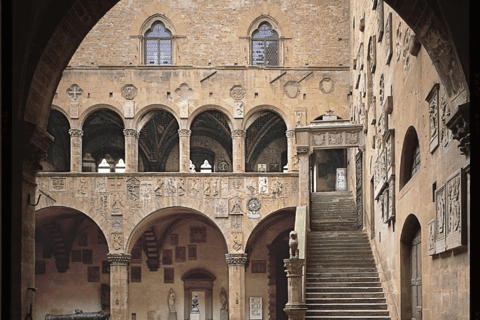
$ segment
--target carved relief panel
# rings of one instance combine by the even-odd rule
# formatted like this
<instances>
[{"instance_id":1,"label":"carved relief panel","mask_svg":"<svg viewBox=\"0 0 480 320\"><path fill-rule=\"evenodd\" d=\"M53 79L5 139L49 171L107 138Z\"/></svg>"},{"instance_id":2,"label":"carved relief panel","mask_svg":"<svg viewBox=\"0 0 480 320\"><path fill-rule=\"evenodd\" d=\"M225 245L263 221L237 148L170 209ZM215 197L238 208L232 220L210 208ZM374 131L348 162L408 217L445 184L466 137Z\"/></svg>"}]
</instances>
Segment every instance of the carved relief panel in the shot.
<instances>
[{"instance_id":1,"label":"carved relief panel","mask_svg":"<svg viewBox=\"0 0 480 320\"><path fill-rule=\"evenodd\" d=\"M429 139L430 152L433 153L439 145L439 85L437 82L433 87L427 97L426 100L429 106Z\"/></svg>"},{"instance_id":2,"label":"carved relief panel","mask_svg":"<svg viewBox=\"0 0 480 320\"><path fill-rule=\"evenodd\" d=\"M435 228L435 253L440 253L446 251L446 226L445 228L446 220L446 202L445 185L444 185L437 189L435 193L436 210L436 214L435 221L436 219Z\"/></svg>"},{"instance_id":3,"label":"carved relief panel","mask_svg":"<svg viewBox=\"0 0 480 320\"><path fill-rule=\"evenodd\" d=\"M385 50L386 64L389 65L393 54L393 47L392 26L392 14L391 11L388 15L387 20L385 26ZM379 40L380 42L380 37Z\"/></svg>"},{"instance_id":4,"label":"carved relief panel","mask_svg":"<svg viewBox=\"0 0 480 320\"><path fill-rule=\"evenodd\" d=\"M466 192L465 187L463 170L460 170L448 179L446 183L446 221L446 246L448 250L456 248L466 244L465 211L465 198Z\"/></svg>"},{"instance_id":5,"label":"carved relief panel","mask_svg":"<svg viewBox=\"0 0 480 320\"><path fill-rule=\"evenodd\" d=\"M378 2L376 6L377 16L376 14L377 26L378 42L380 42L382 40L384 32L384 11L383 0L378 0Z\"/></svg>"}]
</instances>

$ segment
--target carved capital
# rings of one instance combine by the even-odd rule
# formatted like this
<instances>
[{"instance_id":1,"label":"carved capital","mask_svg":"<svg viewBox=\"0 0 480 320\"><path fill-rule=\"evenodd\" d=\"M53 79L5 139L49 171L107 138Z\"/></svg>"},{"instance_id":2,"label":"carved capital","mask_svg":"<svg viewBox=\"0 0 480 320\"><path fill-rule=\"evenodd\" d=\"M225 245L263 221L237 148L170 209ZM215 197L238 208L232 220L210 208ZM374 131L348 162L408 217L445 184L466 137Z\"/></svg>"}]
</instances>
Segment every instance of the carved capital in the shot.
<instances>
[{"instance_id":1,"label":"carved capital","mask_svg":"<svg viewBox=\"0 0 480 320\"><path fill-rule=\"evenodd\" d=\"M304 154L308 154L309 152L309 148L310 150L309 146L298 146L297 144L297 154L299 155Z\"/></svg>"},{"instance_id":2,"label":"carved capital","mask_svg":"<svg viewBox=\"0 0 480 320\"><path fill-rule=\"evenodd\" d=\"M460 105L455 109L451 111L450 117L446 120L446 124L447 128L451 130L453 135L453 139L458 140L460 143L458 147L460 148L461 154L468 156L470 155L470 103L465 103L467 104Z\"/></svg>"},{"instance_id":3,"label":"carved capital","mask_svg":"<svg viewBox=\"0 0 480 320\"><path fill-rule=\"evenodd\" d=\"M108 260L111 265L122 265L127 266L129 263L131 258L131 254L127 253L108 253L107 256Z\"/></svg>"},{"instance_id":4,"label":"carved capital","mask_svg":"<svg viewBox=\"0 0 480 320\"><path fill-rule=\"evenodd\" d=\"M232 253L224 255L226 256L226 261L228 265L245 265L247 261L247 254L245 253Z\"/></svg>"},{"instance_id":5,"label":"carved capital","mask_svg":"<svg viewBox=\"0 0 480 320\"><path fill-rule=\"evenodd\" d=\"M77 137L81 138L83 135L84 134L83 130L79 129L69 129L69 133L71 137Z\"/></svg>"},{"instance_id":6,"label":"carved capital","mask_svg":"<svg viewBox=\"0 0 480 320\"><path fill-rule=\"evenodd\" d=\"M287 277L289 277L302 276L302 271L303 267L305 264L305 260L303 259L284 259L284 265L286 269L285 272L287 273Z\"/></svg>"},{"instance_id":7,"label":"carved capital","mask_svg":"<svg viewBox=\"0 0 480 320\"><path fill-rule=\"evenodd\" d=\"M178 132L179 133L179 137L190 137L191 135L191 130L187 129L179 129Z\"/></svg>"},{"instance_id":8,"label":"carved capital","mask_svg":"<svg viewBox=\"0 0 480 320\"><path fill-rule=\"evenodd\" d=\"M239 138L245 138L246 136L246 131L242 129L236 129L232 131L231 136L232 134L232 139Z\"/></svg>"},{"instance_id":9,"label":"carved capital","mask_svg":"<svg viewBox=\"0 0 480 320\"><path fill-rule=\"evenodd\" d=\"M125 137L135 137L137 140L139 137L139 132L137 130L133 129L124 129L123 132Z\"/></svg>"}]
</instances>

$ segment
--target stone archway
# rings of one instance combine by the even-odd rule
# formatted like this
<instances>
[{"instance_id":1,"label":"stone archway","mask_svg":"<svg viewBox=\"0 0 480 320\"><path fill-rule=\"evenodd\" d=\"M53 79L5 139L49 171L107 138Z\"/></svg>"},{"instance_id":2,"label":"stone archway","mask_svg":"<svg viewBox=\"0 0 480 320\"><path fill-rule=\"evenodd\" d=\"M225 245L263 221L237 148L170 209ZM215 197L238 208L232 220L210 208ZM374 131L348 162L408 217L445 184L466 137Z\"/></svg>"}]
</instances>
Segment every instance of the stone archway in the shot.
<instances>
[{"instance_id":1,"label":"stone archway","mask_svg":"<svg viewBox=\"0 0 480 320\"><path fill-rule=\"evenodd\" d=\"M203 304L200 298L199 300L200 306L205 305L205 311L199 306L200 314L204 316L203 319L208 320L213 320L213 283L217 278L210 272L204 269L194 269L185 273L181 278L184 283L184 316L185 320L190 319L190 314L192 307L192 298L195 293L199 292L204 294L204 299Z\"/></svg>"}]
</instances>

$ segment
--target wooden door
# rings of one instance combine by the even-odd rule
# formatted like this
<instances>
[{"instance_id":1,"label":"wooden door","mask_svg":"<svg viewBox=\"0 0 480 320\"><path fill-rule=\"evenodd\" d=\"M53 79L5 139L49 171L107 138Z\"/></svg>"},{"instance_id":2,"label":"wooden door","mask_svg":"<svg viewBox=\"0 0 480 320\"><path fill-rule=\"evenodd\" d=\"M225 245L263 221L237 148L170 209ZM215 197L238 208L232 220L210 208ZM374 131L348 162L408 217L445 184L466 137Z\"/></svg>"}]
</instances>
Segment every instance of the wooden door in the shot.
<instances>
[{"instance_id":1,"label":"wooden door","mask_svg":"<svg viewBox=\"0 0 480 320\"><path fill-rule=\"evenodd\" d=\"M412 320L422 320L422 262L421 239L421 234L419 229L412 241L411 252L411 286L412 308Z\"/></svg>"}]
</instances>

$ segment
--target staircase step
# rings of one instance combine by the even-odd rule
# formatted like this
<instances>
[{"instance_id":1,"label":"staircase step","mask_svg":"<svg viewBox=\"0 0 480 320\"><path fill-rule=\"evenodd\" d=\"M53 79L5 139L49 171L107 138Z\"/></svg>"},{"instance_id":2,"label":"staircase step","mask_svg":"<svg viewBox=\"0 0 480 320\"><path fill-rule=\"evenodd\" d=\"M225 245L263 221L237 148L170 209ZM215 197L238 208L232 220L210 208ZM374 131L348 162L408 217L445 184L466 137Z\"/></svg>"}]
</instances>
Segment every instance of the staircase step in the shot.
<instances>
[{"instance_id":1,"label":"staircase step","mask_svg":"<svg viewBox=\"0 0 480 320\"><path fill-rule=\"evenodd\" d=\"M379 298L368 298L364 297L354 298L340 298L320 297L308 297L305 299L308 304L326 303L327 304L365 304L369 303L376 304L386 304L386 299L381 297Z\"/></svg>"},{"instance_id":2,"label":"staircase step","mask_svg":"<svg viewBox=\"0 0 480 320\"><path fill-rule=\"evenodd\" d=\"M311 316L327 316L331 315L340 316L364 316L362 317L371 316L388 316L388 311L384 310L307 310L306 315Z\"/></svg>"},{"instance_id":3,"label":"staircase step","mask_svg":"<svg viewBox=\"0 0 480 320\"><path fill-rule=\"evenodd\" d=\"M309 305L316 308L318 310L326 311L331 310L380 310L385 311L388 309L386 303L310 303Z\"/></svg>"}]
</instances>

